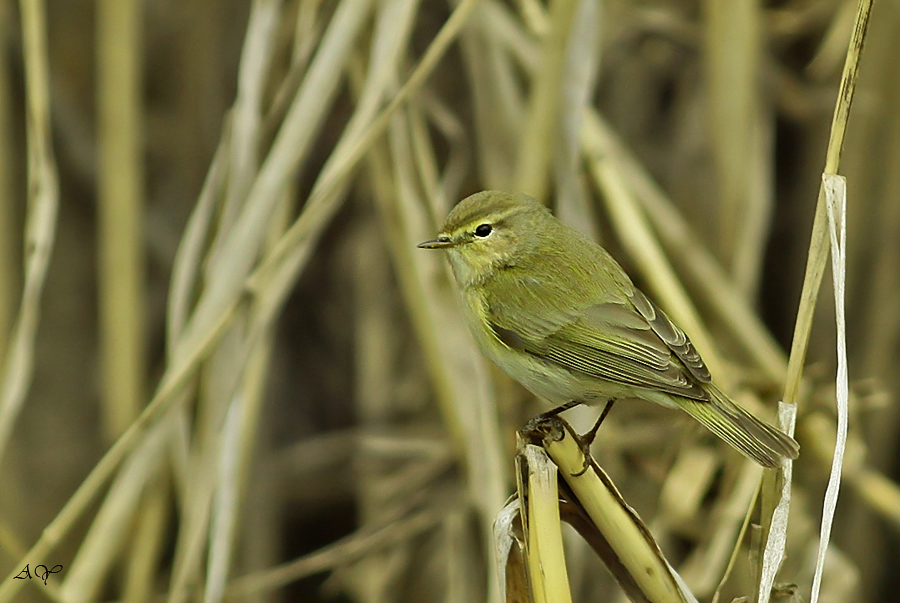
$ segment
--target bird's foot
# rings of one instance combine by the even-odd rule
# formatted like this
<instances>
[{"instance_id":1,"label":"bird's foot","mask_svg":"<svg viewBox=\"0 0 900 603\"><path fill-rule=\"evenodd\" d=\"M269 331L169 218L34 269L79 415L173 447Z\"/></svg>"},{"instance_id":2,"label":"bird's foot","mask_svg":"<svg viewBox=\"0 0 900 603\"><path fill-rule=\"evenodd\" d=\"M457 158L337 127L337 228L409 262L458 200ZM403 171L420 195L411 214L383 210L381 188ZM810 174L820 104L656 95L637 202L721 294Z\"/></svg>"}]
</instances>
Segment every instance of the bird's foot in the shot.
<instances>
[{"instance_id":1,"label":"bird's foot","mask_svg":"<svg viewBox=\"0 0 900 603\"><path fill-rule=\"evenodd\" d=\"M583 475L591 465L593 461L591 454L590 447L595 439L600 426L610 411L615 401L614 398L607 401L605 406L598 419L590 430L582 436L578 436L578 442L584 457L583 466L579 472L572 474L575 477Z\"/></svg>"}]
</instances>

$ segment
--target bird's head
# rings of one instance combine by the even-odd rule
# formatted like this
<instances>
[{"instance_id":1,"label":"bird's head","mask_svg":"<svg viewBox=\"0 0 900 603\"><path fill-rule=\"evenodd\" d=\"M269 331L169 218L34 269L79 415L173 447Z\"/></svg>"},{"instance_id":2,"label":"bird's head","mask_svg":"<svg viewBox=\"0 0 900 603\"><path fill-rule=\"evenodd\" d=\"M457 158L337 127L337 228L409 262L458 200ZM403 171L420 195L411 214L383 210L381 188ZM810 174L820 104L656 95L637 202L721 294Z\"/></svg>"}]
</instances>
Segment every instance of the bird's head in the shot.
<instances>
[{"instance_id":1,"label":"bird's head","mask_svg":"<svg viewBox=\"0 0 900 603\"><path fill-rule=\"evenodd\" d=\"M535 252L546 233L547 226L555 221L547 208L532 198L523 194L497 191L483 191L463 199L449 213L439 234L435 239L418 244L419 248L447 250L454 274L460 285L465 287L485 280L502 267L514 265Z\"/></svg>"}]
</instances>

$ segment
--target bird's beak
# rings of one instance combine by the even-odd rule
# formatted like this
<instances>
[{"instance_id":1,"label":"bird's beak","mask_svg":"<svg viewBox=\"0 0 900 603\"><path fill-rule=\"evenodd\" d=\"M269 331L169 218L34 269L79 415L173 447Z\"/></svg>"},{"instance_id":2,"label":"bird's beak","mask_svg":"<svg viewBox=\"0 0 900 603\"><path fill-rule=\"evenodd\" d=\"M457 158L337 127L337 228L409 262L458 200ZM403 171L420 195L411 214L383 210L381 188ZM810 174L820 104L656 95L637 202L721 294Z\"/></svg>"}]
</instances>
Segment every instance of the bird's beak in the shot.
<instances>
[{"instance_id":1,"label":"bird's beak","mask_svg":"<svg viewBox=\"0 0 900 603\"><path fill-rule=\"evenodd\" d=\"M427 249L438 249L449 248L455 246L449 237L442 235L435 239L418 244L417 247Z\"/></svg>"}]
</instances>

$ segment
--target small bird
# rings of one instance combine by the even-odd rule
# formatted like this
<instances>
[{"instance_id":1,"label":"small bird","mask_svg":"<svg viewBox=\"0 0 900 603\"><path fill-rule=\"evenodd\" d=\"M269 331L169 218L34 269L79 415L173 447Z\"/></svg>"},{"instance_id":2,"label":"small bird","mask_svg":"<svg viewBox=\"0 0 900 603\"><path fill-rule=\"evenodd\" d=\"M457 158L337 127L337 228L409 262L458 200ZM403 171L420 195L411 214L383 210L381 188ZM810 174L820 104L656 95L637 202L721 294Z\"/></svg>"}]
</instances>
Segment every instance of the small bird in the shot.
<instances>
[{"instance_id":1,"label":"small bird","mask_svg":"<svg viewBox=\"0 0 900 603\"><path fill-rule=\"evenodd\" d=\"M437 238L420 244L421 249L446 249L454 277L460 289L469 326L482 352L515 380L536 395L556 405L552 415L578 404L606 405L599 421L588 434L591 440L615 400L642 399L684 411L743 454L765 467L779 467L783 458L797 458L800 446L790 437L756 418L731 400L712 382L710 373L688 337L651 300L638 290L618 263L598 244L557 220L545 206L524 194L485 190L461 201L451 210Z\"/></svg>"}]
</instances>

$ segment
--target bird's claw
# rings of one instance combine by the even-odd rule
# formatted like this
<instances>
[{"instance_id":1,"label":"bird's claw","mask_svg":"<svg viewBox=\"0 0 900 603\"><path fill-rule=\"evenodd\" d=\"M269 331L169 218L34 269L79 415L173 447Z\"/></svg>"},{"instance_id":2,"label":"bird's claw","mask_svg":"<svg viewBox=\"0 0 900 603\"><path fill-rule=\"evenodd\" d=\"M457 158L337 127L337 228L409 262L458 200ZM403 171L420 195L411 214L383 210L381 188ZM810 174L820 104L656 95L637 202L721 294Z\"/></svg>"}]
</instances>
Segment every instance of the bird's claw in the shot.
<instances>
[{"instance_id":1,"label":"bird's claw","mask_svg":"<svg viewBox=\"0 0 900 603\"><path fill-rule=\"evenodd\" d=\"M579 443L583 457L583 466L580 471L570 474L574 477L579 477L585 474L588 469L592 466L593 460L590 449L591 442L582 437L578 437Z\"/></svg>"}]
</instances>

